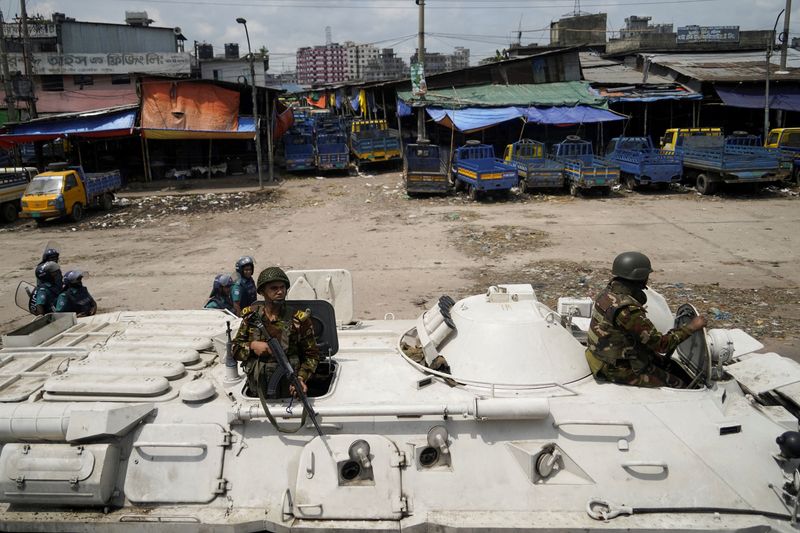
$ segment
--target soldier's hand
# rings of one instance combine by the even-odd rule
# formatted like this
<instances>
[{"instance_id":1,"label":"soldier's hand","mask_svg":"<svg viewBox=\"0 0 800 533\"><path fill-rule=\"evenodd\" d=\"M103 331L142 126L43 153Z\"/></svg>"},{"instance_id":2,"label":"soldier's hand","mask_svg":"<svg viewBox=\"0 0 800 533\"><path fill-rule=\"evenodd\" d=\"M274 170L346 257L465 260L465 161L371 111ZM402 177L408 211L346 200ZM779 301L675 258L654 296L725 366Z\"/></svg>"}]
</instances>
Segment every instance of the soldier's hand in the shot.
<instances>
[{"instance_id":1,"label":"soldier's hand","mask_svg":"<svg viewBox=\"0 0 800 533\"><path fill-rule=\"evenodd\" d=\"M302 391L304 395L307 394L308 387L304 381L304 380L298 378L298 380L303 390ZM298 395L293 384L292 383L289 387L289 393L295 397L298 397Z\"/></svg>"},{"instance_id":2,"label":"soldier's hand","mask_svg":"<svg viewBox=\"0 0 800 533\"><path fill-rule=\"evenodd\" d=\"M271 351L267 342L263 341L252 341L250 344L250 348L256 356L260 357L266 355L272 355Z\"/></svg>"},{"instance_id":3,"label":"soldier's hand","mask_svg":"<svg viewBox=\"0 0 800 533\"><path fill-rule=\"evenodd\" d=\"M707 321L704 316L698 315L692 319L692 320L688 325L692 332L699 331L707 325Z\"/></svg>"}]
</instances>

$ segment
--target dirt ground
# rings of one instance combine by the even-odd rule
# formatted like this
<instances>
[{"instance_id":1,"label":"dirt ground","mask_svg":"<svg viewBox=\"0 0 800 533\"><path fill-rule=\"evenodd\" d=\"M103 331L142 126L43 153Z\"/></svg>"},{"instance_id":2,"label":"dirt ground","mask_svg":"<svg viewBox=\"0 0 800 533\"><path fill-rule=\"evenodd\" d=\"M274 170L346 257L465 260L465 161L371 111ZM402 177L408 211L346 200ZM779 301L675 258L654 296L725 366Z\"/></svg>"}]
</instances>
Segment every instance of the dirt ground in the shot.
<instances>
[{"instance_id":1,"label":"dirt ground","mask_svg":"<svg viewBox=\"0 0 800 533\"><path fill-rule=\"evenodd\" d=\"M337 177L292 177L260 192L252 179L232 178L183 182L178 190L174 182L161 184L161 189L125 191L110 212L95 212L79 223L57 222L38 228L30 221L0 226L0 330L5 332L30 318L14 305L13 294L20 280L34 282L33 270L46 243L53 242L61 249L62 270L79 268L88 272L85 282L98 302L99 310L201 308L216 273L231 272L239 255L254 255L257 271L273 263L288 269L346 268L353 273L356 319L377 319L391 313L398 318L413 318L442 293L460 297L499 283L533 283L540 298L553 307L558 296L592 296L606 284L612 259L623 250L641 250L650 256L656 270L650 281L675 306L690 300L718 326L743 328L777 352L800 359L800 215L797 189L772 188L747 194L731 191L708 198L679 187L666 192L615 192L609 197L574 198L563 194L522 195L514 190L508 198L473 202L463 196L408 198L397 172Z\"/></svg>"}]
</instances>

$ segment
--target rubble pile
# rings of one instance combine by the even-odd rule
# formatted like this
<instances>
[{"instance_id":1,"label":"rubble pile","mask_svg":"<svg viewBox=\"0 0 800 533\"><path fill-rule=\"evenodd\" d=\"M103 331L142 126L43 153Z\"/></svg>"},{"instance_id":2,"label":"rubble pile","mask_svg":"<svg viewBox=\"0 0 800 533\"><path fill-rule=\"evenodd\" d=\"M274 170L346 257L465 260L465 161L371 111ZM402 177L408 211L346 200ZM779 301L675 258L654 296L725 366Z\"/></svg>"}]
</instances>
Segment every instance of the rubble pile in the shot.
<instances>
[{"instance_id":1,"label":"rubble pile","mask_svg":"<svg viewBox=\"0 0 800 533\"><path fill-rule=\"evenodd\" d=\"M497 258L516 251L520 249L531 250L544 247L549 245L547 232L524 227L503 225L487 227L465 224L456 227L450 234L451 241L456 247L471 257L480 258Z\"/></svg>"},{"instance_id":2,"label":"rubble pile","mask_svg":"<svg viewBox=\"0 0 800 533\"><path fill-rule=\"evenodd\" d=\"M793 337L800 326L800 314L796 310L800 301L800 287L781 288L765 287L750 289L722 287L718 284L662 283L655 281L650 286L665 297L674 310L683 303L691 303L709 319L709 328L739 328L758 338L768 338L783 339ZM504 271L490 266L480 269L473 277L473 286L463 291L458 297L484 292L487 286L503 283L530 283L536 291L538 298L555 310L558 297L594 297L605 287L610 277L610 270L606 268L596 268L587 263L556 261L543 261L533 263L512 271Z\"/></svg>"}]
</instances>

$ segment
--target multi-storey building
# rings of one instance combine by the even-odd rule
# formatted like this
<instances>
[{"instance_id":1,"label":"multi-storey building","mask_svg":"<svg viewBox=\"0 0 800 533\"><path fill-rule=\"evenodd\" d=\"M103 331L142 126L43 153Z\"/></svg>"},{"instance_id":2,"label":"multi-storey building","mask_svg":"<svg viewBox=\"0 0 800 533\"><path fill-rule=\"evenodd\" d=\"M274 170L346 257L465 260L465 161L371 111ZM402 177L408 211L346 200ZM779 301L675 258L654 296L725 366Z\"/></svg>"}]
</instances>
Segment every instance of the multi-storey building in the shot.
<instances>
[{"instance_id":1,"label":"multi-storey building","mask_svg":"<svg viewBox=\"0 0 800 533\"><path fill-rule=\"evenodd\" d=\"M371 44L358 44L351 41L347 41L343 44L346 50L347 65L346 76L346 80L360 80L365 79L367 66L371 62L377 60L380 54L378 48Z\"/></svg>"},{"instance_id":2,"label":"multi-storey building","mask_svg":"<svg viewBox=\"0 0 800 533\"><path fill-rule=\"evenodd\" d=\"M210 58L201 56L199 59L201 78L235 83L250 84L250 64L248 58L239 56L239 45L225 44L225 55L214 57L212 53ZM268 81L267 74L269 57L257 52L254 55L255 85L266 85ZM204 48L204 52L208 52L208 48Z\"/></svg>"},{"instance_id":3,"label":"multi-storey building","mask_svg":"<svg viewBox=\"0 0 800 533\"><path fill-rule=\"evenodd\" d=\"M26 118L30 102L34 102L38 114L45 114L86 111L100 108L137 103L136 76L143 75L189 76L191 71L191 56L183 50L184 38L179 28L150 26L152 22L144 12L127 12L125 24L100 23L77 21L60 13L53 14L52 19L29 18L28 23L31 48L31 73L26 73L20 24L8 22L3 27L13 90L12 100L15 107L22 112L22 119ZM6 101L4 92L0 86L0 102Z\"/></svg>"},{"instance_id":4,"label":"multi-storey building","mask_svg":"<svg viewBox=\"0 0 800 533\"><path fill-rule=\"evenodd\" d=\"M469 67L470 53L469 49L462 47L456 47L453 54L446 54L424 51L425 60L424 69L425 73L429 75ZM410 63L414 65L417 61L417 50L410 58Z\"/></svg>"},{"instance_id":5,"label":"multi-storey building","mask_svg":"<svg viewBox=\"0 0 800 533\"><path fill-rule=\"evenodd\" d=\"M297 80L300 85L320 85L345 82L346 78L347 66L346 48L337 42L324 45L298 48L296 55Z\"/></svg>"},{"instance_id":6,"label":"multi-storey building","mask_svg":"<svg viewBox=\"0 0 800 533\"><path fill-rule=\"evenodd\" d=\"M395 54L392 48L383 48L377 58L374 59L366 66L364 78L367 81L394 80L403 78L409 76L409 69L405 62Z\"/></svg>"}]
</instances>

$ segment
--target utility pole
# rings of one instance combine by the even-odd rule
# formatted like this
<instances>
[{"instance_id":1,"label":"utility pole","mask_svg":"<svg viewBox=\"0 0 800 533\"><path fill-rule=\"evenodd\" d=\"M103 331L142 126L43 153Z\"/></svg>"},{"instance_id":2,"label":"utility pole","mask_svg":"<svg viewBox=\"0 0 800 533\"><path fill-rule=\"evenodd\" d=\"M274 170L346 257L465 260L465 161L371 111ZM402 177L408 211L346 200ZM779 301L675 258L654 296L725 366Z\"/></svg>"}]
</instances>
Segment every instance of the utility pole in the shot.
<instances>
[{"instance_id":1,"label":"utility pole","mask_svg":"<svg viewBox=\"0 0 800 533\"><path fill-rule=\"evenodd\" d=\"M416 0L418 7L419 16L418 23L418 50L417 59L420 71L420 72L424 73L424 12L425 0ZM426 140L425 127L425 109L424 106L418 108L418 122L417 126L418 130L417 138L417 142L422 142Z\"/></svg>"},{"instance_id":2,"label":"utility pole","mask_svg":"<svg viewBox=\"0 0 800 533\"><path fill-rule=\"evenodd\" d=\"M254 123L256 136L256 149L258 173L259 188L263 189L262 157L260 127L258 117L257 92L254 63L254 56L252 52L250 42L246 19L240 17L235 20L244 26L246 34L247 41L251 83L251 91Z\"/></svg>"},{"instance_id":3,"label":"utility pole","mask_svg":"<svg viewBox=\"0 0 800 533\"><path fill-rule=\"evenodd\" d=\"M2 63L2 72L4 84L5 97L5 101L7 105L8 122L18 122L17 111L14 102L13 91L10 76L10 72L8 64L8 58L5 45L4 26L4 20L2 12L0 10L0 63Z\"/></svg>"},{"instance_id":4,"label":"utility pole","mask_svg":"<svg viewBox=\"0 0 800 533\"><path fill-rule=\"evenodd\" d=\"M28 26L26 4L26 0L20 0L22 22L23 40L23 55L26 72L25 73L31 85L32 94L29 103L29 111L31 119L38 117L36 104L35 87L33 79L33 74L31 60L31 47Z\"/></svg>"},{"instance_id":5,"label":"utility pole","mask_svg":"<svg viewBox=\"0 0 800 533\"><path fill-rule=\"evenodd\" d=\"M780 60L780 69L781 73L786 72L788 50L790 43L789 31L791 10L792 6L792 0L786 0L786 5L784 13L784 21L782 37L782 44ZM776 118L777 120L777 127L782 127L783 116L782 115L782 110L778 110ZM765 140L767 135L765 132Z\"/></svg>"}]
</instances>

